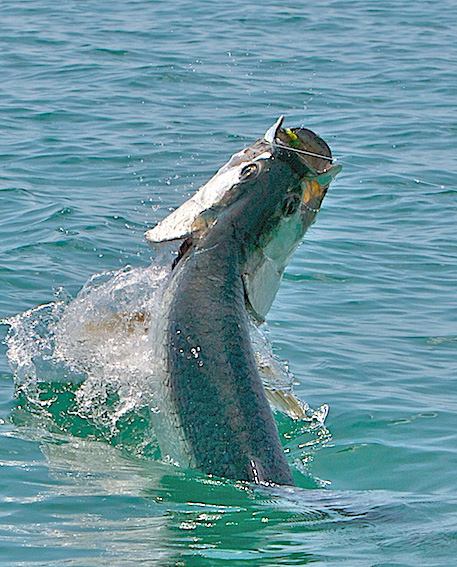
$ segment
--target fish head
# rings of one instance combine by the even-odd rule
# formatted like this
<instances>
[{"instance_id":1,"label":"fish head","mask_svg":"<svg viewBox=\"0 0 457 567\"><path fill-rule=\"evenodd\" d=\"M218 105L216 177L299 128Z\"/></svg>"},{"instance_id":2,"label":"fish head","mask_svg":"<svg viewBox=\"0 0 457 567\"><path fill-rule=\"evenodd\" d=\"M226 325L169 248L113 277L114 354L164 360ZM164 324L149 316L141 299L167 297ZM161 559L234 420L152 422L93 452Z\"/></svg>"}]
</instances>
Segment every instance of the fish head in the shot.
<instances>
[{"instance_id":1,"label":"fish head","mask_svg":"<svg viewBox=\"0 0 457 567\"><path fill-rule=\"evenodd\" d=\"M201 248L213 246L229 234L235 239L240 248L241 270L248 305L254 318L262 322L270 308L278 289L283 272L306 231L313 222L331 181L341 169L340 165L334 164L329 146L312 131L304 128L282 128L283 116L262 137L247 148L233 155L208 183L201 188L187 201L152 229L146 233L146 240L155 248L168 244L177 249L183 241L192 242L192 246Z\"/></svg>"}]
</instances>

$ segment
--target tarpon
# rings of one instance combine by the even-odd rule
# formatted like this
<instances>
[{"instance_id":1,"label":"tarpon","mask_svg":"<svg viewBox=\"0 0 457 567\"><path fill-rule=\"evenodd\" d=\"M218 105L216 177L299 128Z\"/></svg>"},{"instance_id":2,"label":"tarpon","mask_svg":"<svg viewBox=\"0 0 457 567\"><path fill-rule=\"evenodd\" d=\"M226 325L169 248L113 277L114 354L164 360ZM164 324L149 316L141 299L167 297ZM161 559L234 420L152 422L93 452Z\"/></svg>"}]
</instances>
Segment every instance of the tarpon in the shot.
<instances>
[{"instance_id":1,"label":"tarpon","mask_svg":"<svg viewBox=\"0 0 457 567\"><path fill-rule=\"evenodd\" d=\"M249 334L250 321L263 322L278 289L282 273L306 231L313 222L331 181L342 167L333 163L329 146L312 131L302 128L284 129L282 116L267 132L264 137L234 156L195 195L145 234L153 248L170 243L178 249L163 297L162 325L164 370L163 389L167 403L168 431L172 437L177 431L176 440L165 442L164 452L177 461L215 476L258 483L294 484L293 476L286 460L274 418L259 374Z\"/></svg>"}]
</instances>

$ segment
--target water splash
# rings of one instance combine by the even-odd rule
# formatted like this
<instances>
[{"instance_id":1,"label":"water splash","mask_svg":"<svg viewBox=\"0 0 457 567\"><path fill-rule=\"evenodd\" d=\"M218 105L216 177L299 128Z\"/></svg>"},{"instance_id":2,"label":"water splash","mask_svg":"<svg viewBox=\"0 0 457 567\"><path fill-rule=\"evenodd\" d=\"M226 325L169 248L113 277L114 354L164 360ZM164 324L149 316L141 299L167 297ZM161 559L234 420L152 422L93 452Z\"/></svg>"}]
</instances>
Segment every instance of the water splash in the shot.
<instances>
[{"instance_id":1,"label":"water splash","mask_svg":"<svg viewBox=\"0 0 457 567\"><path fill-rule=\"evenodd\" d=\"M160 388L161 368L153 343L159 343L160 305L170 270L159 263L143 268L127 268L92 276L74 299L60 289L54 302L40 306L3 321L10 326L7 341L9 362L14 372L17 397L25 408L56 423L61 429L80 435L83 430L93 436L95 430L111 441L118 438L122 423L127 421L134 437L132 424L139 416L149 422L147 427L154 429L161 422L152 416L163 411ZM293 456L303 473L316 447L329 438L324 424L328 409L327 405L314 410L293 395L295 379L287 364L274 355L266 326L258 327L252 323L249 327L256 360L270 401L274 407L290 417L277 417L279 427L283 429L286 443L294 443ZM131 444L144 445L146 435L139 439L131 439ZM303 444L303 435L312 437Z\"/></svg>"},{"instance_id":2,"label":"water splash","mask_svg":"<svg viewBox=\"0 0 457 567\"><path fill-rule=\"evenodd\" d=\"M78 415L115 432L118 420L128 413L145 407L154 408L153 392L150 383L154 370L154 364L148 346L148 330L154 319L168 270L160 266L151 266L146 268L126 268L119 271L103 273L91 277L74 300L58 298L55 302L35 308L4 321L10 325L7 341L9 362L14 372L17 391L36 407L49 410L56 401L55 397L42 397L43 384L73 384Z\"/></svg>"}]
</instances>

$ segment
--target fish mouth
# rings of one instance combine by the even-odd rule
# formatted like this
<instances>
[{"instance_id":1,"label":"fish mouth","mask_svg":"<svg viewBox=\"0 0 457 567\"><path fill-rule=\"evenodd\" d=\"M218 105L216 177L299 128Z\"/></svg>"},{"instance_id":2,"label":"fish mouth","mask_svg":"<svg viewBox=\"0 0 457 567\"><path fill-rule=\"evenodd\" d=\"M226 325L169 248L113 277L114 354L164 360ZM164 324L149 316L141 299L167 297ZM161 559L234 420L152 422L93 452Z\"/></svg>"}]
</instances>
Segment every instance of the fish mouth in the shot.
<instances>
[{"instance_id":1,"label":"fish mouth","mask_svg":"<svg viewBox=\"0 0 457 567\"><path fill-rule=\"evenodd\" d=\"M326 170L319 174L304 178L302 184L303 192L302 203L301 203L303 212L308 211L316 213L320 210L321 205L331 182L342 169L341 164L333 164Z\"/></svg>"},{"instance_id":2,"label":"fish mouth","mask_svg":"<svg viewBox=\"0 0 457 567\"><path fill-rule=\"evenodd\" d=\"M282 125L284 117L282 115L271 129L266 133L265 138L278 151L283 153L286 159L296 161L296 168L301 170L303 180L302 185L303 190L302 203L302 212L318 212L324 197L331 182L342 170L342 166L334 161L329 145L311 130L302 127L292 128L283 128Z\"/></svg>"}]
</instances>

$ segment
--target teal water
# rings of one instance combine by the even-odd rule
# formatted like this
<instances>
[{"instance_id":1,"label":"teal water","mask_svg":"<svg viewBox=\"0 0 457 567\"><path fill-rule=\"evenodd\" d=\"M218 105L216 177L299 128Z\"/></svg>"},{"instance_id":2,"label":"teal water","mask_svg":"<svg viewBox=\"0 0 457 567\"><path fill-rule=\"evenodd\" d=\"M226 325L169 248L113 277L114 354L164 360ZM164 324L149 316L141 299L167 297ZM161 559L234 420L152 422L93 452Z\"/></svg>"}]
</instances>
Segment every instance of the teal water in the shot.
<instances>
[{"instance_id":1,"label":"teal water","mask_svg":"<svg viewBox=\"0 0 457 567\"><path fill-rule=\"evenodd\" d=\"M449 567L457 556L457 385L455 380L457 251L455 232L457 159L455 154L457 85L456 4L450 0L417 3L320 0L308 5L289 2L185 2L62 2L29 0L1 3L0 270L0 318L31 311L19 318L21 334L10 346L9 357L22 363L15 380L2 345L0 357L0 567L19 567L315 565L325 567ZM145 283L151 256L142 234L210 177L229 156L261 135L283 113L289 126L304 125L323 136L345 167L329 191L318 219L289 266L268 320L274 352L289 363L299 382L296 392L313 407L330 404L325 428L277 418L299 486L295 488L260 489L219 481L162 463L136 387L141 382L127 351L114 360L103 359L104 350L85 352L96 370L79 399L77 379L50 363L53 334L69 296L75 297L92 275L132 267L129 271L91 281L89 288L127 273ZM135 302L147 301L148 286L140 298L135 287ZM110 369L109 389L101 380Z\"/></svg>"}]
</instances>

